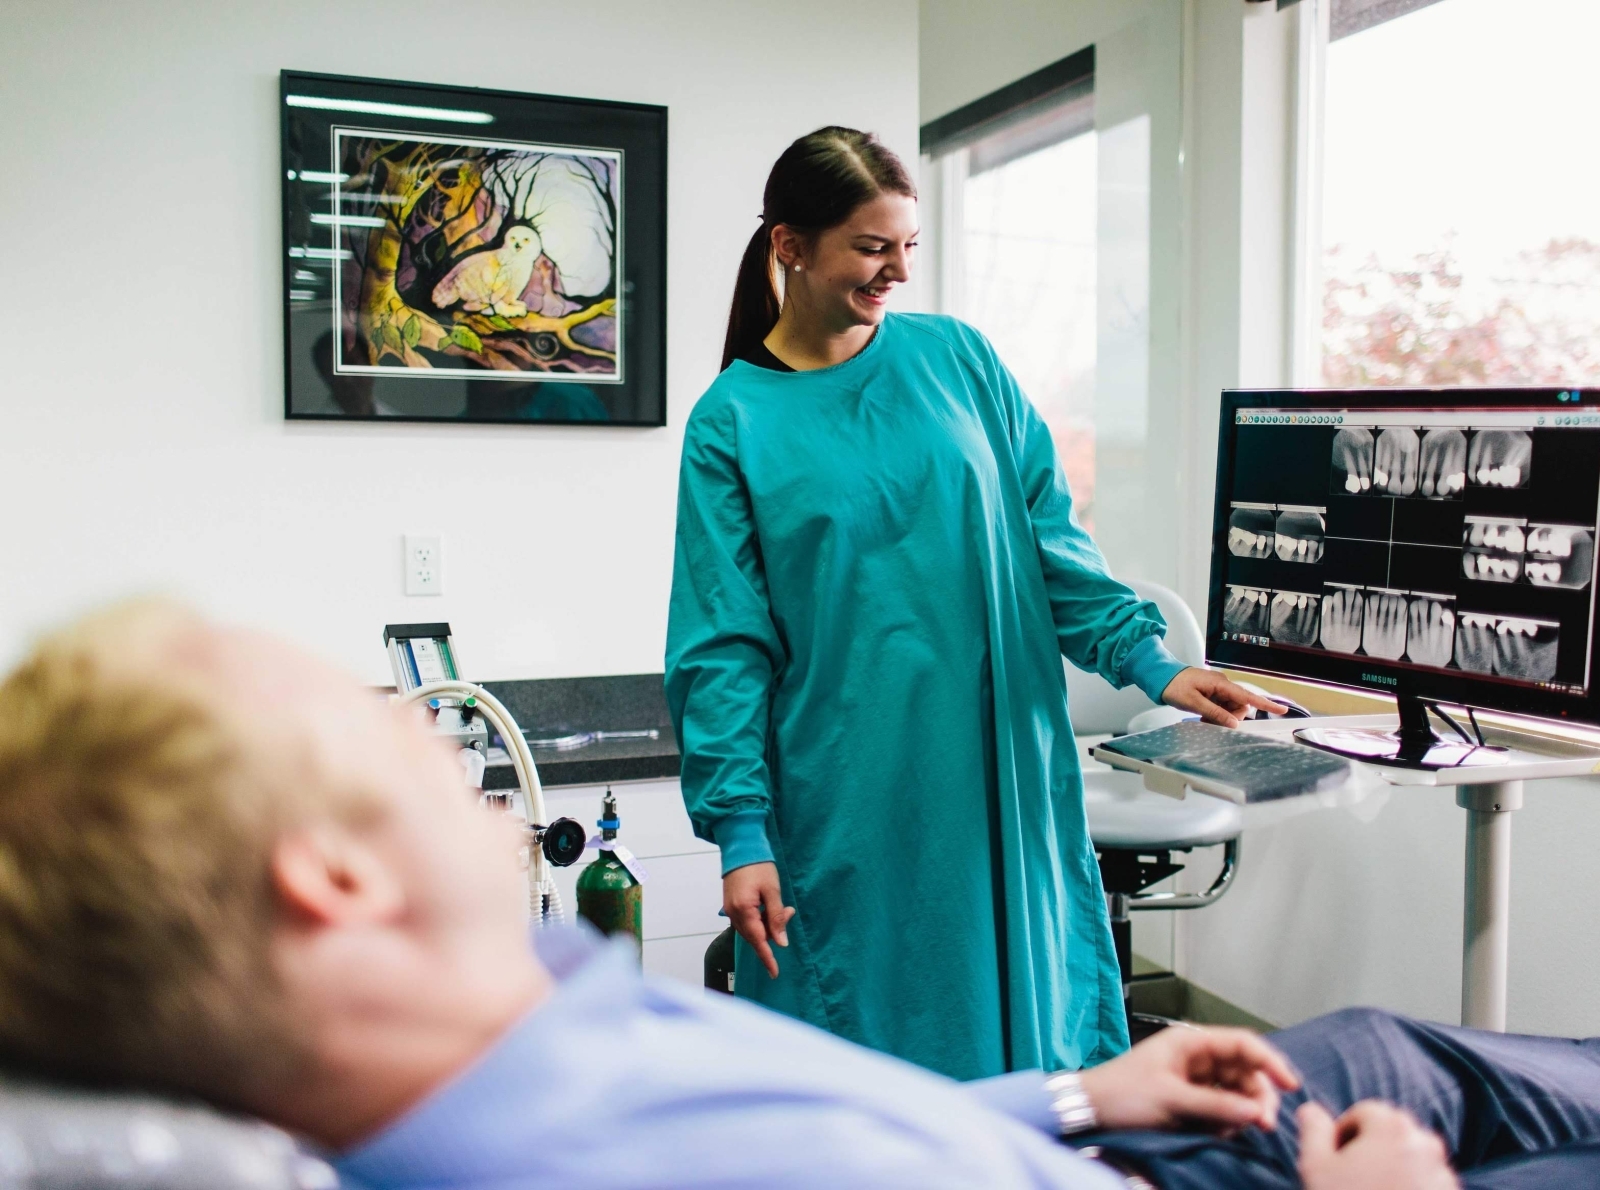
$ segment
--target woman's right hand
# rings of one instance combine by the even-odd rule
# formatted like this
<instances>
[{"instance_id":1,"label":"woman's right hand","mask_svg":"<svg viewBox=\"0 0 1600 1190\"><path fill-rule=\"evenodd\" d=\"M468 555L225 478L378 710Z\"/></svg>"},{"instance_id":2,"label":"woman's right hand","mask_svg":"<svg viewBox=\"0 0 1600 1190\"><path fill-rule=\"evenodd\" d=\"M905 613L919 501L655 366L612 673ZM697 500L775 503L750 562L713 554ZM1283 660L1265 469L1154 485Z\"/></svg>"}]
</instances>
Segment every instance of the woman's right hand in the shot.
<instances>
[{"instance_id":1,"label":"woman's right hand","mask_svg":"<svg viewBox=\"0 0 1600 1190\"><path fill-rule=\"evenodd\" d=\"M787 947L786 926L795 913L795 908L783 906L779 874L774 862L763 862L735 868L723 876L724 909L733 927L755 951L771 977L776 979L779 969L770 944Z\"/></svg>"}]
</instances>

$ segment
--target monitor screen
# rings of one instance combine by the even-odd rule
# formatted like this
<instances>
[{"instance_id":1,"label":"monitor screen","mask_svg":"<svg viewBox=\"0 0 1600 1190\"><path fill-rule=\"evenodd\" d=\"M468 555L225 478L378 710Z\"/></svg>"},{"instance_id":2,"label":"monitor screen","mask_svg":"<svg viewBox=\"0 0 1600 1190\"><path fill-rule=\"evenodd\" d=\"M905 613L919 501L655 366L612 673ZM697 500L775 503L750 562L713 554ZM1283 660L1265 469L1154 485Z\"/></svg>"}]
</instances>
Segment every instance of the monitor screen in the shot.
<instances>
[{"instance_id":1,"label":"monitor screen","mask_svg":"<svg viewBox=\"0 0 1600 1190\"><path fill-rule=\"evenodd\" d=\"M1595 671L1595 538L1600 506L1600 393L1577 390L1238 390L1223 395L1207 633L1207 658L1214 664L1489 709L1600 723L1600 688Z\"/></svg>"}]
</instances>

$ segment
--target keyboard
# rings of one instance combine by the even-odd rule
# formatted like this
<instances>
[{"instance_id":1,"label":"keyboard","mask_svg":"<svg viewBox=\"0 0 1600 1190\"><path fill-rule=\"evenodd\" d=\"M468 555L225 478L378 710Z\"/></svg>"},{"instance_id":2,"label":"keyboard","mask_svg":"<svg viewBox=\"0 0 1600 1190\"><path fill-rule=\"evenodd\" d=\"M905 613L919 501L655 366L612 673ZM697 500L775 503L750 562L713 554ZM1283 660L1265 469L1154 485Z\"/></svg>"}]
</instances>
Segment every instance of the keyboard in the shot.
<instances>
[{"instance_id":1,"label":"keyboard","mask_svg":"<svg viewBox=\"0 0 1600 1190\"><path fill-rule=\"evenodd\" d=\"M1304 745L1279 743L1237 730L1194 721L1186 721L1150 731L1114 738L1096 747L1096 753L1106 751L1228 788L1244 801L1253 802L1313 793L1341 785L1350 775L1351 767L1346 761Z\"/></svg>"}]
</instances>

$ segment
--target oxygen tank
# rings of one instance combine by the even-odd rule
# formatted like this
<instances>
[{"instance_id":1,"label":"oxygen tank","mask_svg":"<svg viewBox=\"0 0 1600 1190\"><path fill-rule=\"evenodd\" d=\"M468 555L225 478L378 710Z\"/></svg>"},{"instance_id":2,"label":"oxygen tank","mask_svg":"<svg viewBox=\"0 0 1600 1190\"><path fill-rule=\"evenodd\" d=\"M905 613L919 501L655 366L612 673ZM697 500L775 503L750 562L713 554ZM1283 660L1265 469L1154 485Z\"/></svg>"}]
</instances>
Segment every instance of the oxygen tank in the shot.
<instances>
[{"instance_id":1,"label":"oxygen tank","mask_svg":"<svg viewBox=\"0 0 1600 1190\"><path fill-rule=\"evenodd\" d=\"M734 993L735 931L731 925L711 941L705 953L703 966L705 987L726 994Z\"/></svg>"},{"instance_id":2,"label":"oxygen tank","mask_svg":"<svg viewBox=\"0 0 1600 1190\"><path fill-rule=\"evenodd\" d=\"M600 853L578 876L576 888L578 914L607 935L631 934L642 950L642 906L644 870L628 849L617 841L620 823L614 794L608 789L603 800L602 818L596 823L601 829L600 837L592 843Z\"/></svg>"}]
</instances>

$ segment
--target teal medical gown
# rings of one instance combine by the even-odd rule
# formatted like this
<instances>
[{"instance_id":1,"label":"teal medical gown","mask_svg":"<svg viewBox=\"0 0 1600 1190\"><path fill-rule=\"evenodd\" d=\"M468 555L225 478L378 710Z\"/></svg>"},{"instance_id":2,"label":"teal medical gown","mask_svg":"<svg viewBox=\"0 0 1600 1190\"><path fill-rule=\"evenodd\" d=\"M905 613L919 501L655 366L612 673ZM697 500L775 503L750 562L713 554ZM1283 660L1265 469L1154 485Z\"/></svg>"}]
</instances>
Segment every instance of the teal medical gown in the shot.
<instances>
[{"instance_id":1,"label":"teal medical gown","mask_svg":"<svg viewBox=\"0 0 1600 1190\"><path fill-rule=\"evenodd\" d=\"M697 834L721 846L723 870L774 859L794 915L774 981L741 938L735 955L737 993L853 1040L964 1080L1029 1067L1074 1068L1104 1061L1128 1046L1120 981L1085 810L1060 657L1156 697L1182 667L1164 648L1160 612L1115 580L1076 517L1048 430L985 338L953 318L890 314L862 353L832 368L784 374L737 362L721 374L690 414L683 451L666 666L666 691L682 751L682 791Z\"/></svg>"}]
</instances>

